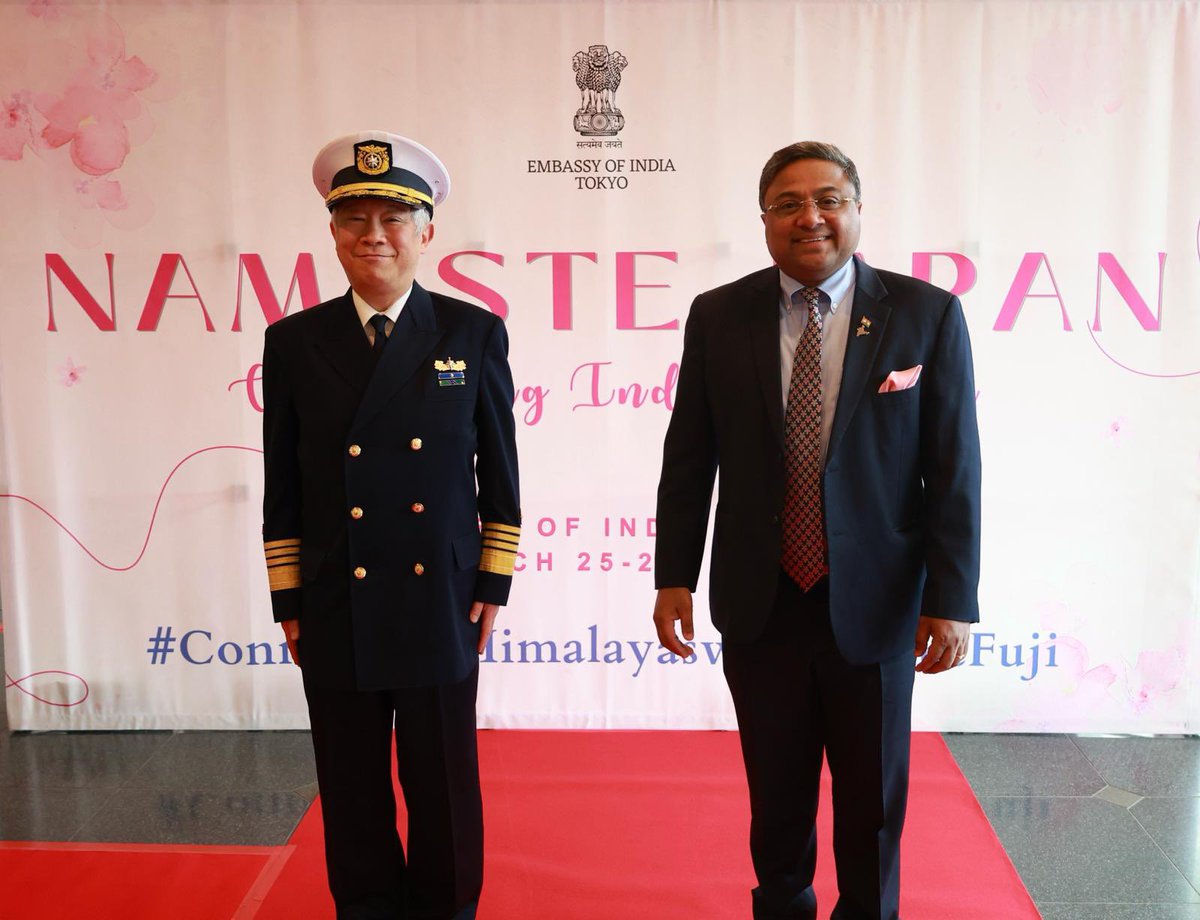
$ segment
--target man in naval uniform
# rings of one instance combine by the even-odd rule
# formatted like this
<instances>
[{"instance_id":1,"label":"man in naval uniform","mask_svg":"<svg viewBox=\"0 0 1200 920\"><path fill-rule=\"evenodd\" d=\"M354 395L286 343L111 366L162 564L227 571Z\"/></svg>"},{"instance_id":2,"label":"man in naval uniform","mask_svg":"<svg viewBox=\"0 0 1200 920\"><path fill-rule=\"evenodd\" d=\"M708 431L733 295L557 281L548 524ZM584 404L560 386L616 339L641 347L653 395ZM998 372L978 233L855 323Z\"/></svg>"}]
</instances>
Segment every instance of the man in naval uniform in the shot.
<instances>
[{"instance_id":1,"label":"man in naval uniform","mask_svg":"<svg viewBox=\"0 0 1200 920\"><path fill-rule=\"evenodd\" d=\"M351 289L343 295L275 323L266 330L263 363L265 486L263 533L273 610L301 669L310 718L324 825L328 877L339 920L460 920L474 917L482 884L483 836L475 721L478 662L499 607L507 602L520 525L512 382L505 325L490 311L423 289L414 279L419 260L434 236L433 212L450 190L446 168L429 150L401 136L374 131L338 138L319 151L312 177L331 215L330 229ZM397 834L391 767L392 733L408 817L407 855Z\"/></svg>"}]
</instances>

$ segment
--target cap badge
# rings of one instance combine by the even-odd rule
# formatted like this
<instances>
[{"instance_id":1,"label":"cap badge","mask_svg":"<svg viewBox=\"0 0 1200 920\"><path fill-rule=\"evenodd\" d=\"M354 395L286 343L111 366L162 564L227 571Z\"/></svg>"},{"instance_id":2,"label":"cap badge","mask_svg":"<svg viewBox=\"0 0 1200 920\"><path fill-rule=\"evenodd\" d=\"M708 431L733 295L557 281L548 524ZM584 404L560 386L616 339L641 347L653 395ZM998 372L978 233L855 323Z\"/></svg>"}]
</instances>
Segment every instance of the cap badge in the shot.
<instances>
[{"instance_id":1,"label":"cap badge","mask_svg":"<svg viewBox=\"0 0 1200 920\"><path fill-rule=\"evenodd\" d=\"M360 173L370 176L377 176L388 172L391 168L391 146L387 144L373 143L360 143L355 145L356 161L356 168Z\"/></svg>"}]
</instances>

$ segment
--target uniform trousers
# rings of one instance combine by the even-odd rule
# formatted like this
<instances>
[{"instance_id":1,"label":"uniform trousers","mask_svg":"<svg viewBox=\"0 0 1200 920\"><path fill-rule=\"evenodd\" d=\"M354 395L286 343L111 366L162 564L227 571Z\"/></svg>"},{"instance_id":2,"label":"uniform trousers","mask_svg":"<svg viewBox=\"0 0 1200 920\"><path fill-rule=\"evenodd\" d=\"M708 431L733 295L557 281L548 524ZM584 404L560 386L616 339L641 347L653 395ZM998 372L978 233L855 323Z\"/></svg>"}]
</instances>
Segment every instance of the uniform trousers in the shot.
<instances>
[{"instance_id":1,"label":"uniform trousers","mask_svg":"<svg viewBox=\"0 0 1200 920\"><path fill-rule=\"evenodd\" d=\"M478 664L464 681L451 685L378 691L334 690L305 684L323 818L328 880L340 920L469 920L474 917L483 877L483 825L478 763L475 710ZM398 834L391 769L393 733L395 740L397 771L408 815L407 855Z\"/></svg>"},{"instance_id":2,"label":"uniform trousers","mask_svg":"<svg viewBox=\"0 0 1200 920\"><path fill-rule=\"evenodd\" d=\"M914 658L909 652L875 665L851 666L838 650L831 628L827 577L806 593L782 572L776 602L763 635L750 643L723 642L724 672L734 701L749 789L751 809L750 849L758 883L751 895L755 920L816 917L816 897L812 886L817 857L815 824L823 753L828 760L832 779L835 860L839 897L830 920L897 920L899 896L899 846L907 799Z\"/></svg>"}]
</instances>

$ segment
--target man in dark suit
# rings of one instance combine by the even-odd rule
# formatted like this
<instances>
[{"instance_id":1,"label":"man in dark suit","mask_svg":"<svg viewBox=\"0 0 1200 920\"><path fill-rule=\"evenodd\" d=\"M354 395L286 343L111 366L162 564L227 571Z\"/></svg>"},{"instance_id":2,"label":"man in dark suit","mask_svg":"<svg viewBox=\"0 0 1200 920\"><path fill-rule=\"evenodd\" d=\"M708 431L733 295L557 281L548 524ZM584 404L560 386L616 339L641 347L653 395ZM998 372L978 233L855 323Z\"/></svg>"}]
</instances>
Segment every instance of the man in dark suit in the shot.
<instances>
[{"instance_id":1,"label":"man in dark suit","mask_svg":"<svg viewBox=\"0 0 1200 920\"><path fill-rule=\"evenodd\" d=\"M942 673L965 659L970 623L978 620L980 461L970 347L961 305L954 295L908 277L874 269L854 256L860 233L861 189L855 165L833 145L807 141L777 151L764 167L758 193L767 246L776 265L698 296L689 311L675 409L666 436L658 497L655 622L661 644L680 656L694 653L675 633L693 639L691 595L699 578L715 475L720 474L710 574L712 620L723 636L723 664L738 720L751 800L751 852L758 882L752 898L755 918L814 918L815 821L823 753L833 776L835 857L839 892L835 920L898 917L900 836L907 798L913 655L919 672Z\"/></svg>"},{"instance_id":2,"label":"man in dark suit","mask_svg":"<svg viewBox=\"0 0 1200 920\"><path fill-rule=\"evenodd\" d=\"M327 869L339 920L459 920L473 917L482 885L483 835L475 720L478 656L509 593L520 523L512 382L505 325L489 311L423 289L414 279L420 257L433 237L432 213L450 189L446 170L433 154L406 138L378 131L338 138L317 154L312 177L331 214L330 228L351 288L347 294L275 323L266 332L263 365L265 485L263 532L274 614L304 675L324 823ZM408 859L398 836L390 765L393 732L399 773L408 813Z\"/></svg>"}]
</instances>

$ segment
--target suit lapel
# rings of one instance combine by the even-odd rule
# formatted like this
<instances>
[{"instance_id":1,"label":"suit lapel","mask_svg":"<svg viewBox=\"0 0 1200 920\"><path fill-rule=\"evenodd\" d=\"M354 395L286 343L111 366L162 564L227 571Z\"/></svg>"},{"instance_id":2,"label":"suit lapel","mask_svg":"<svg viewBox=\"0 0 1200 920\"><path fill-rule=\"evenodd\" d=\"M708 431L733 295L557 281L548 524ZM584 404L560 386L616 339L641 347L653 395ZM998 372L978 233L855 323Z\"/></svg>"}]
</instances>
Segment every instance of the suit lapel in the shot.
<instances>
[{"instance_id":1,"label":"suit lapel","mask_svg":"<svg viewBox=\"0 0 1200 920\"><path fill-rule=\"evenodd\" d=\"M826 457L832 457L839 441L849 425L867 385L869 373L886 330L891 308L884 303L888 292L876 272L856 256L856 278L853 304L844 358L842 379ZM858 335L857 331L865 318L870 322L868 334Z\"/></svg>"},{"instance_id":2,"label":"suit lapel","mask_svg":"<svg viewBox=\"0 0 1200 920\"><path fill-rule=\"evenodd\" d=\"M352 427L356 430L371 420L412 376L432 351L442 335L429 293L414 282L412 291L390 335L388 344L375 368Z\"/></svg>"},{"instance_id":3,"label":"suit lapel","mask_svg":"<svg viewBox=\"0 0 1200 920\"><path fill-rule=\"evenodd\" d=\"M782 448L784 441L782 391L780 360L779 274L777 268L770 268L752 280L749 310L749 328L753 361L757 371L771 429Z\"/></svg>"},{"instance_id":4,"label":"suit lapel","mask_svg":"<svg viewBox=\"0 0 1200 920\"><path fill-rule=\"evenodd\" d=\"M366 338L349 291L340 300L330 304L316 338L316 348L332 365L337 372L361 395L366 388L371 374L370 346Z\"/></svg>"}]
</instances>

